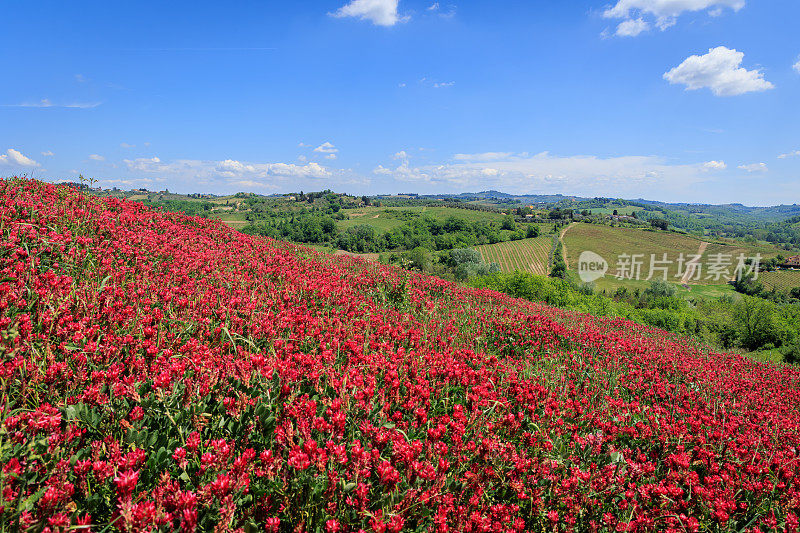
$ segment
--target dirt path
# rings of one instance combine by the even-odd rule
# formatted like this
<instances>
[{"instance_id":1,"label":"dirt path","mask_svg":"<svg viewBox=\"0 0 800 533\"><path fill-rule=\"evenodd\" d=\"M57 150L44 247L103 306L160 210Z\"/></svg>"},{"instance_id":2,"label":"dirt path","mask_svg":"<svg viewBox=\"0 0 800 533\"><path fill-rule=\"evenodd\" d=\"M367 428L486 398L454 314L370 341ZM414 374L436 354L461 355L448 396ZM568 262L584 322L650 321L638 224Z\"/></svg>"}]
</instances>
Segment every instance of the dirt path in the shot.
<instances>
[{"instance_id":1,"label":"dirt path","mask_svg":"<svg viewBox=\"0 0 800 533\"><path fill-rule=\"evenodd\" d=\"M562 245L563 256L565 264L567 265L567 269L569 269L569 264L567 252L567 248L563 240L566 233L569 229L575 225L575 223L570 223L561 231L559 235L559 239Z\"/></svg>"},{"instance_id":2,"label":"dirt path","mask_svg":"<svg viewBox=\"0 0 800 533\"><path fill-rule=\"evenodd\" d=\"M683 276L681 279L681 284L684 285L688 284L689 279L694 276L697 266L700 261L703 254L708 246L709 243L705 242L701 242L698 249L697 255L697 259L690 261L685 264L685 271Z\"/></svg>"}]
</instances>

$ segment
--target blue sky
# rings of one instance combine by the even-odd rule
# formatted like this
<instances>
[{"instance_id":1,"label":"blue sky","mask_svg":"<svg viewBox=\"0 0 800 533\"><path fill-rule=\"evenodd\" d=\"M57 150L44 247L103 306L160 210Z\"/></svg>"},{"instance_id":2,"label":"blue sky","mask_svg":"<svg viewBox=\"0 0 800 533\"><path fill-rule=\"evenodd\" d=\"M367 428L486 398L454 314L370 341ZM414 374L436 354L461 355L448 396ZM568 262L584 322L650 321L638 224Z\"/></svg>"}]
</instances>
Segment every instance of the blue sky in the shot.
<instances>
[{"instance_id":1,"label":"blue sky","mask_svg":"<svg viewBox=\"0 0 800 533\"><path fill-rule=\"evenodd\" d=\"M759 205L800 202L800 3L795 0L705 0L519 1L347 0L140 2L5 0L0 46L4 65L0 98L0 175L26 174L55 181L75 178L79 172L105 186L186 192L280 192L331 189L353 193L503 191Z\"/></svg>"}]
</instances>

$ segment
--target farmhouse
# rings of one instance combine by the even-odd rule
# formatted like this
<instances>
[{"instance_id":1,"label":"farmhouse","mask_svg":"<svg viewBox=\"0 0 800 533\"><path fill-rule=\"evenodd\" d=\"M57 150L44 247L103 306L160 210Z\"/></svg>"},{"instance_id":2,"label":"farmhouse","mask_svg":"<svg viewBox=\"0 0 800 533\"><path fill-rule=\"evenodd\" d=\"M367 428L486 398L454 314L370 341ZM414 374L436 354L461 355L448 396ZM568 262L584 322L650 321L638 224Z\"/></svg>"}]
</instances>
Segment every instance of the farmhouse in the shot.
<instances>
[{"instance_id":1,"label":"farmhouse","mask_svg":"<svg viewBox=\"0 0 800 533\"><path fill-rule=\"evenodd\" d=\"M791 256L785 259L783 263L780 266L783 268L800 268L800 255L794 255L796 256Z\"/></svg>"}]
</instances>

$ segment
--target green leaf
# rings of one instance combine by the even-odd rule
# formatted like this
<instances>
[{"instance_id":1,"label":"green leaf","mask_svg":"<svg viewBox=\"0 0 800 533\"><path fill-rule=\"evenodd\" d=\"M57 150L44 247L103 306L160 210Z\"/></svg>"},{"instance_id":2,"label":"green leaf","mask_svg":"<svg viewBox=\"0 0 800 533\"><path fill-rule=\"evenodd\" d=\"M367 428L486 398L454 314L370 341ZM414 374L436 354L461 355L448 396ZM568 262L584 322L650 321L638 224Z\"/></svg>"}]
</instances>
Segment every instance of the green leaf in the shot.
<instances>
[{"instance_id":1,"label":"green leaf","mask_svg":"<svg viewBox=\"0 0 800 533\"><path fill-rule=\"evenodd\" d=\"M18 507L18 512L21 512L27 510L29 511L33 509L33 504L44 494L48 487L44 487L38 491L27 498L25 500L21 501Z\"/></svg>"},{"instance_id":2,"label":"green leaf","mask_svg":"<svg viewBox=\"0 0 800 533\"><path fill-rule=\"evenodd\" d=\"M156 465L160 465L161 463L166 461L168 453L168 450L162 446L157 452L155 457L155 461Z\"/></svg>"},{"instance_id":3,"label":"green leaf","mask_svg":"<svg viewBox=\"0 0 800 533\"><path fill-rule=\"evenodd\" d=\"M98 290L98 294L100 294L103 292L104 288L111 277L111 275L107 276L101 281L101 282L100 286Z\"/></svg>"}]
</instances>

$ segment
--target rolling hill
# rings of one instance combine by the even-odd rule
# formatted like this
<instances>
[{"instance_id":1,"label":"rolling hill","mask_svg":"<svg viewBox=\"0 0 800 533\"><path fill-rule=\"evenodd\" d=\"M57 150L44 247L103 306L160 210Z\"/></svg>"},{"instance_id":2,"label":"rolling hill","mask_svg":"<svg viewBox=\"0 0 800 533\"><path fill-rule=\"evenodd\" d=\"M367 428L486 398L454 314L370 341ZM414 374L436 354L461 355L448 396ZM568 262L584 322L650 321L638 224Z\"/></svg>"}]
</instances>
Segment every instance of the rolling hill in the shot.
<instances>
[{"instance_id":1,"label":"rolling hill","mask_svg":"<svg viewBox=\"0 0 800 533\"><path fill-rule=\"evenodd\" d=\"M126 200L88 198L70 189L24 179L0 180L0 284L2 380L0 527L6 530L234 531L313 532L652 530L692 531L796 528L800 509L800 372L787 366L759 363L736 354L714 352L692 341L622 320L599 319L507 297L493 291L467 289L439 279L233 231L218 221L156 211Z\"/></svg>"},{"instance_id":2,"label":"rolling hill","mask_svg":"<svg viewBox=\"0 0 800 533\"><path fill-rule=\"evenodd\" d=\"M650 274L651 254L660 262L666 253L668 264L654 266L667 266L667 280L673 283L680 283L684 281L690 285L725 285L733 276L740 254L748 258L760 253L764 260L778 255L781 251L770 245L753 245L742 242L709 241L687 234L592 224L573 224L563 237L569 270L577 272L579 257L583 251L592 251L604 258L609 263L609 270L605 278L596 281L598 288L611 289L625 285L638 286L634 279L615 279L621 254L642 254L641 281L645 280ZM682 254L687 261L694 255L701 255L699 276L695 279L697 275L686 278L679 274L679 259ZM727 264L720 271L727 271L727 275L718 275L708 267L718 262L720 254ZM663 270L655 270L654 277L663 277ZM630 277L631 269L626 269L625 275ZM686 273L683 267L681 274Z\"/></svg>"}]
</instances>

